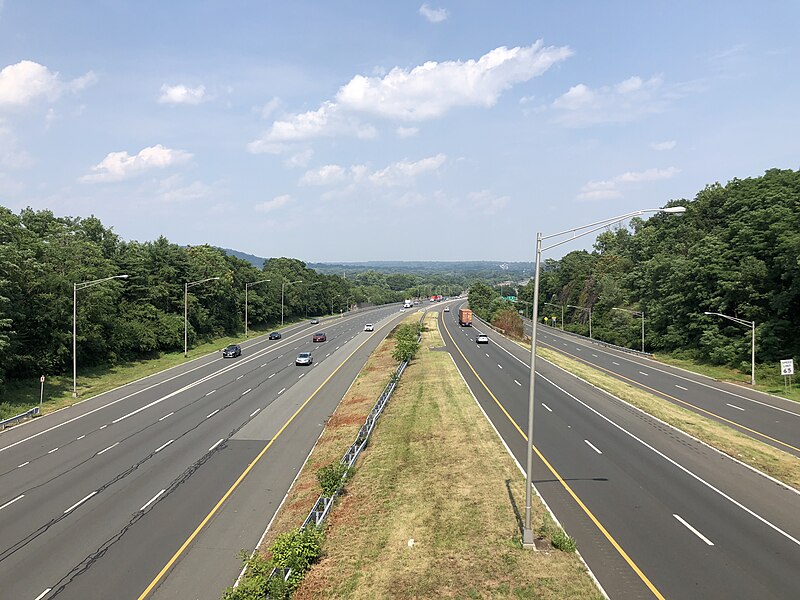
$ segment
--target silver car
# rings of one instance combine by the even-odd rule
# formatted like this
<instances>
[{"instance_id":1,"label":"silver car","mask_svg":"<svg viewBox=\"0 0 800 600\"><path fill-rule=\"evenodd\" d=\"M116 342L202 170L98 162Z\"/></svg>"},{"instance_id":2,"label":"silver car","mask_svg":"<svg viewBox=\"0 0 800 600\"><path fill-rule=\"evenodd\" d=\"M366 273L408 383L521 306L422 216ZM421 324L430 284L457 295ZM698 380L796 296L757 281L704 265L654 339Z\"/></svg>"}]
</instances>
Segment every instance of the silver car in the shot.
<instances>
[{"instance_id":1,"label":"silver car","mask_svg":"<svg viewBox=\"0 0 800 600\"><path fill-rule=\"evenodd\" d=\"M297 355L296 361L296 366L307 365L312 365L313 360L312 356L310 352L302 352Z\"/></svg>"}]
</instances>

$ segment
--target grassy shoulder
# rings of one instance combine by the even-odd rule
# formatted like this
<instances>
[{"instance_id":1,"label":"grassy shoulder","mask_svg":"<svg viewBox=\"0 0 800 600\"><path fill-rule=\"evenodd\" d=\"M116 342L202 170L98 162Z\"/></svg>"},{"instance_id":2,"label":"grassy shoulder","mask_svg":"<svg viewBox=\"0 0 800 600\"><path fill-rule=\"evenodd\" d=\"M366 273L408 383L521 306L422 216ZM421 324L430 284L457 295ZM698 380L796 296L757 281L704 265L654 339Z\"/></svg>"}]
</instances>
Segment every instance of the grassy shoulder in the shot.
<instances>
[{"instance_id":1,"label":"grassy shoulder","mask_svg":"<svg viewBox=\"0 0 800 600\"><path fill-rule=\"evenodd\" d=\"M537 355L643 410L648 413L701 440L713 447L795 488L800 488L800 459L727 426L644 391L555 351L539 347Z\"/></svg>"},{"instance_id":2,"label":"grassy shoulder","mask_svg":"<svg viewBox=\"0 0 800 600\"><path fill-rule=\"evenodd\" d=\"M188 349L188 357L185 358L182 351L161 354L145 359L92 368L79 368L77 375L78 400L83 400L172 367L183 364L191 360L219 351L229 344L243 342L243 337L220 337ZM6 382L4 392L0 399L0 420L22 413L40 403L40 383L37 376L29 381L14 380ZM58 375L46 375L42 413L47 413L73 404L77 401L72 396L72 372ZM260 330L251 329L249 339L264 334L275 328ZM287 321L286 326L293 324Z\"/></svg>"},{"instance_id":3,"label":"grassy shoulder","mask_svg":"<svg viewBox=\"0 0 800 600\"><path fill-rule=\"evenodd\" d=\"M405 372L370 441L328 523L321 561L312 568L293 597L298 598L421 598L458 597L598 599L602 597L576 555L555 550L536 552L521 549L519 522L524 506L524 478L481 412L448 354L430 349L443 345L433 313L427 317L421 350ZM271 530L272 540L280 532L299 525L319 493L314 473L323 465L340 458L387 379L389 371L379 372L391 353L392 340L388 340L371 359L333 417ZM544 508L536 501L534 519L548 535L555 537L561 532L546 517ZM355 420L352 430L346 432L339 425ZM366 396L361 411L351 410Z\"/></svg>"}]
</instances>

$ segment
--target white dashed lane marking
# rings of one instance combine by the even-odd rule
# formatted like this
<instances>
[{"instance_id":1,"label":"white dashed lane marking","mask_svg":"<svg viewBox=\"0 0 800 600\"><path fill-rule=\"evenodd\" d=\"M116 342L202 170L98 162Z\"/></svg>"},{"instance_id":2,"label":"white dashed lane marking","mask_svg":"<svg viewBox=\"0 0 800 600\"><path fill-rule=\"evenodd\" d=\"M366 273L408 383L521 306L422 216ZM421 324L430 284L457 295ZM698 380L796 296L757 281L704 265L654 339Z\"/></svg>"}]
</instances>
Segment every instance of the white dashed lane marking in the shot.
<instances>
[{"instance_id":1,"label":"white dashed lane marking","mask_svg":"<svg viewBox=\"0 0 800 600\"><path fill-rule=\"evenodd\" d=\"M64 514L66 514L73 510L92 497L97 494L97 491L93 491L82 499L64 511Z\"/></svg>"},{"instance_id":2,"label":"white dashed lane marking","mask_svg":"<svg viewBox=\"0 0 800 600\"><path fill-rule=\"evenodd\" d=\"M98 452L97 455L98 456L110 450L119 444L119 442L117 442L112 445Z\"/></svg>"},{"instance_id":3,"label":"white dashed lane marking","mask_svg":"<svg viewBox=\"0 0 800 600\"><path fill-rule=\"evenodd\" d=\"M726 405L732 408L736 409L740 411L745 411L745 409L738 406L733 405L728 403L726 403Z\"/></svg>"},{"instance_id":4,"label":"white dashed lane marking","mask_svg":"<svg viewBox=\"0 0 800 600\"><path fill-rule=\"evenodd\" d=\"M2 510L21 499L24 497L24 494L21 495L7 502L1 506L0 505L0 510Z\"/></svg>"},{"instance_id":5,"label":"white dashed lane marking","mask_svg":"<svg viewBox=\"0 0 800 600\"><path fill-rule=\"evenodd\" d=\"M584 440L587 445L591 448L597 453L600 454L602 454L602 452L588 440Z\"/></svg>"},{"instance_id":6,"label":"white dashed lane marking","mask_svg":"<svg viewBox=\"0 0 800 600\"><path fill-rule=\"evenodd\" d=\"M551 408L544 403L541 403L544 408L550 412L553 412Z\"/></svg>"},{"instance_id":7,"label":"white dashed lane marking","mask_svg":"<svg viewBox=\"0 0 800 600\"><path fill-rule=\"evenodd\" d=\"M159 492L144 505L140 508L140 511L143 511L158 499L161 495L165 493L165 489L163 489Z\"/></svg>"},{"instance_id":8,"label":"white dashed lane marking","mask_svg":"<svg viewBox=\"0 0 800 600\"><path fill-rule=\"evenodd\" d=\"M712 542L706 537L677 514L673 514L673 518L674 517L682 524L709 546L714 546L714 543Z\"/></svg>"},{"instance_id":9,"label":"white dashed lane marking","mask_svg":"<svg viewBox=\"0 0 800 600\"><path fill-rule=\"evenodd\" d=\"M684 387L685 386L677 385L677 384L674 386L685 391L688 391L688 388Z\"/></svg>"},{"instance_id":10,"label":"white dashed lane marking","mask_svg":"<svg viewBox=\"0 0 800 600\"><path fill-rule=\"evenodd\" d=\"M213 411L213 412L208 415L207 415L206 419L210 418L219 412L220 409L217 409Z\"/></svg>"},{"instance_id":11,"label":"white dashed lane marking","mask_svg":"<svg viewBox=\"0 0 800 600\"><path fill-rule=\"evenodd\" d=\"M166 419L174 414L174 411L173 411L164 416L159 419L159 421L162 421Z\"/></svg>"},{"instance_id":12,"label":"white dashed lane marking","mask_svg":"<svg viewBox=\"0 0 800 600\"><path fill-rule=\"evenodd\" d=\"M159 452L174 442L174 439L172 439L162 445L154 451L154 453L158 453Z\"/></svg>"}]
</instances>

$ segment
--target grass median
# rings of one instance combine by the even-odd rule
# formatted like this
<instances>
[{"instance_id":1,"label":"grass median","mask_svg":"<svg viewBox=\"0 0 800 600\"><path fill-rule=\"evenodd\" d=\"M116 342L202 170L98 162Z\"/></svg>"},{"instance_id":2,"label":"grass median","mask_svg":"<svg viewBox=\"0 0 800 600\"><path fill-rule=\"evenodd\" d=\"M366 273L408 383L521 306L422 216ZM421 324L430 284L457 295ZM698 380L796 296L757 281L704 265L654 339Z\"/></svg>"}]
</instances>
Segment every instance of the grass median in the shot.
<instances>
[{"instance_id":1,"label":"grass median","mask_svg":"<svg viewBox=\"0 0 800 600\"><path fill-rule=\"evenodd\" d=\"M598 599L602 597L577 555L552 549L534 552L520 548L520 513L524 511L524 478L483 415L447 352L433 350L443 345L433 312L426 318L421 349L404 374L377 427L327 525L321 560L310 570L293 598L433 598L450 597L483 598ZM330 421L273 526L264 547L281 532L297 528L320 492L315 476L317 469L341 457L393 370L391 338L375 352ZM537 501L534 506L535 524L543 524L552 536L561 532L546 519L544 509Z\"/></svg>"}]
</instances>

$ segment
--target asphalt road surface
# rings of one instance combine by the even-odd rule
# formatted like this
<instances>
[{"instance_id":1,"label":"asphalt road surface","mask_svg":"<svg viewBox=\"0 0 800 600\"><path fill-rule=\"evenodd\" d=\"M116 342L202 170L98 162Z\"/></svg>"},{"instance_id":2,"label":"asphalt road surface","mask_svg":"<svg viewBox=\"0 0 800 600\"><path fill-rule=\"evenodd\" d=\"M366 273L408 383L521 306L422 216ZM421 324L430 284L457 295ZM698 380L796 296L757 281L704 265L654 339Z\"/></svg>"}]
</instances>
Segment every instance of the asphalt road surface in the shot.
<instances>
[{"instance_id":1,"label":"asphalt road surface","mask_svg":"<svg viewBox=\"0 0 800 600\"><path fill-rule=\"evenodd\" d=\"M576 543L586 562L611 598L792 599L800 595L800 494L685 435L540 359L537 363L534 432L534 485ZM440 325L445 343L477 400L520 465L525 465L530 353L485 327L459 327L454 312L441 314ZM489 334L489 345L475 344L477 330Z\"/></svg>"},{"instance_id":2,"label":"asphalt road surface","mask_svg":"<svg viewBox=\"0 0 800 600\"><path fill-rule=\"evenodd\" d=\"M301 324L285 328L282 340L270 341L264 336L244 341L242 357L223 360L219 352L146 378L0 434L0 598L18 600L113 598L219 598L224 587L233 583L241 567L238 550L254 548L333 411L371 352L403 315L394 304L324 320L319 325ZM313 351L312 367L295 366L295 358L300 351ZM325 343L311 343L312 334L321 330L328 335ZM375 323L375 332L363 332L366 322Z\"/></svg>"}]
</instances>

